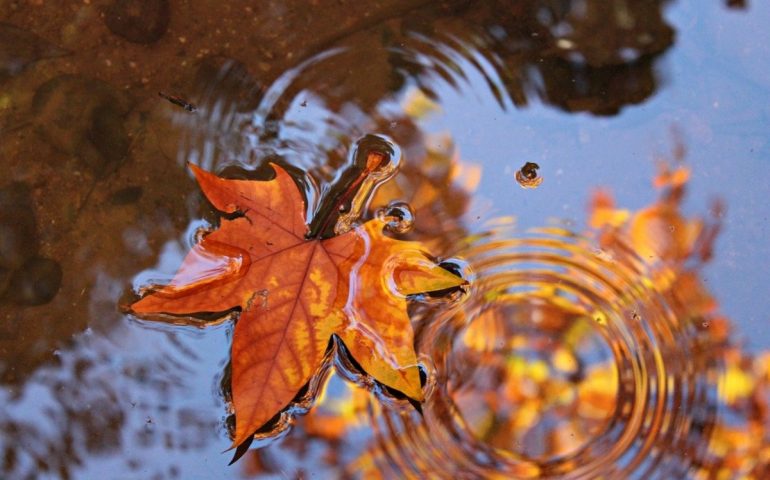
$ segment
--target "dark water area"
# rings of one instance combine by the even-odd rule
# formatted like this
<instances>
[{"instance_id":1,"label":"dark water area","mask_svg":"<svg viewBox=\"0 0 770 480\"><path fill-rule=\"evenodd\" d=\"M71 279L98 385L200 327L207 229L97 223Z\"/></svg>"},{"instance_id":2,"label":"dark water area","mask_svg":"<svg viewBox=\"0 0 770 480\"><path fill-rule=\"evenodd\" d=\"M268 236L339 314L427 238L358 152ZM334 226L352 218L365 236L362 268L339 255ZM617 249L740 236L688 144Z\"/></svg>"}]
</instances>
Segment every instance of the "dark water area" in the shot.
<instances>
[{"instance_id":1,"label":"dark water area","mask_svg":"<svg viewBox=\"0 0 770 480\"><path fill-rule=\"evenodd\" d=\"M761 1L619 0L239 2L115 1L0 1L0 478L768 478L770 472L770 295L770 250L767 202L770 192L770 5ZM319 387L313 408L274 438L261 438L231 467L228 373L234 318L157 321L123 313L148 285L169 282L187 252L219 217L191 177L188 162L229 177L264 178L270 161L287 168L312 206L348 166L349 151L358 139L373 132L391 138L403 154L397 173L377 189L362 218L374 218L378 208L398 200L410 206L396 213L413 221L398 237L424 242L438 259L458 258L474 282L462 299L414 301L410 307L416 350L427 377L422 415L409 402L384 392L342 359Z\"/></svg>"}]
</instances>

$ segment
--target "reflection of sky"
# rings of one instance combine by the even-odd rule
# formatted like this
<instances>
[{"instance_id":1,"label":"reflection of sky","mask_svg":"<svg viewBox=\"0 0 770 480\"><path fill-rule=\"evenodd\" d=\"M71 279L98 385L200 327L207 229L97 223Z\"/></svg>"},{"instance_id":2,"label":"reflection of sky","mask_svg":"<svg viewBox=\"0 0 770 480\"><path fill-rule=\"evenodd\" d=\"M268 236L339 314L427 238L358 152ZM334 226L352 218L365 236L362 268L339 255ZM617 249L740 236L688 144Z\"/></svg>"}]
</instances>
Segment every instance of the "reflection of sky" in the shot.
<instances>
[{"instance_id":1,"label":"reflection of sky","mask_svg":"<svg viewBox=\"0 0 770 480\"><path fill-rule=\"evenodd\" d=\"M765 327L770 300L767 295L757 295L760 286L770 283L767 200L770 196L770 151L767 140L770 112L770 37L763 25L770 15L770 6L765 2L752 2L748 14L726 11L715 2L692 2L677 3L667 15L678 31L676 44L657 65L664 84L652 98L638 106L626 107L619 116L603 118L582 114L565 114L538 103L519 111L507 105L504 112L486 88L483 78L471 67L465 69L474 88L459 92L445 85L438 90L442 110L425 121L427 131L450 131L464 161L483 164L483 175L473 204L491 206L477 222L477 208L466 215L466 225L473 232L484 230L482 220L503 215L516 215L521 228L543 226L545 219L573 222L577 230L584 228L588 195L597 186L611 186L620 207L636 209L649 204L657 195L650 182L655 172L654 156L669 156L674 144L671 129L678 128L687 149L687 161L694 170L684 209L688 215L707 215L711 198L723 198L728 206L725 227L717 243L715 259L707 269L704 278L726 314L738 325L738 335L750 339L750 348L770 348L770 331ZM529 160L538 163L545 182L536 190L521 190L514 179L514 172Z\"/></svg>"},{"instance_id":2,"label":"reflection of sky","mask_svg":"<svg viewBox=\"0 0 770 480\"><path fill-rule=\"evenodd\" d=\"M133 322L113 340L118 345L110 345L112 364L103 375L111 375L111 382L124 396L120 398L125 417L125 425L120 431L123 455L93 456L75 476L82 478L103 478L106 472L123 472L132 471L140 478L149 478L154 475L164 478L216 478L229 461L229 456L219 453L229 445L221 422L226 412L217 386L228 356L230 325L226 324L201 330L190 328L186 331L156 323ZM143 368L150 369L148 374L135 374Z\"/></svg>"},{"instance_id":3,"label":"reflection of sky","mask_svg":"<svg viewBox=\"0 0 770 480\"><path fill-rule=\"evenodd\" d=\"M229 354L231 323L201 329L176 327L157 322L130 320L115 310L122 291L121 283L104 275L97 275L99 283L91 294L92 327L72 338L67 347L56 351L57 362L40 369L19 388L17 398L7 389L0 389L0 426L7 423L21 425L21 432L8 429L0 439L0 451L14 444L17 465L10 471L21 476L20 472L42 472L33 459L42 457L55 472L58 464L80 458L81 465L68 465L74 478L216 478L230 460L220 452L229 446L222 420L226 413L218 383ZM164 259L175 269L182 257L169 248ZM122 472L118 477L112 477L109 472ZM108 331L100 327L110 324Z\"/></svg>"}]
</instances>

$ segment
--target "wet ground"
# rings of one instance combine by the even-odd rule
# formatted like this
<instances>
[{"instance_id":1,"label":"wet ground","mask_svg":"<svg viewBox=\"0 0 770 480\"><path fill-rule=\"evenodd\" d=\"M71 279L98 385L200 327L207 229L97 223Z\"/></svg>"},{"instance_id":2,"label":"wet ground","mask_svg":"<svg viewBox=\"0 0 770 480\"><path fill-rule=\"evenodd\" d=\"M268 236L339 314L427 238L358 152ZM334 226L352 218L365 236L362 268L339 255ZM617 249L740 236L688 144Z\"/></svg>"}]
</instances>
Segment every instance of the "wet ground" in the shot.
<instances>
[{"instance_id":1,"label":"wet ground","mask_svg":"<svg viewBox=\"0 0 770 480\"><path fill-rule=\"evenodd\" d=\"M540 0L436 3L401 0L374 2L146 2L142 1L24 2L0 0L0 439L2 478L169 478L286 478L380 473L392 477L471 469L479 475L590 476L597 461L622 476L760 478L767 472L770 424L766 417L770 298L763 293L770 279L767 204L770 193L770 70L769 5L755 1ZM184 162L238 177L272 161L288 166L299 181L325 188L346 164L349 148L359 137L374 132L390 136L405 153L400 172L373 198L372 209L394 200L408 201L415 212L415 227L406 237L425 241L439 257L466 257L478 275L476 291L453 311L414 308L419 347L436 392L423 417L333 375L317 409L276 440L229 468L225 367L228 361L231 321L204 328L140 320L120 312L144 285L169 280L201 227L216 222L217 215L201 196ZM690 172L686 187L659 171L661 163ZM629 259L627 249L656 261Z\"/></svg>"}]
</instances>

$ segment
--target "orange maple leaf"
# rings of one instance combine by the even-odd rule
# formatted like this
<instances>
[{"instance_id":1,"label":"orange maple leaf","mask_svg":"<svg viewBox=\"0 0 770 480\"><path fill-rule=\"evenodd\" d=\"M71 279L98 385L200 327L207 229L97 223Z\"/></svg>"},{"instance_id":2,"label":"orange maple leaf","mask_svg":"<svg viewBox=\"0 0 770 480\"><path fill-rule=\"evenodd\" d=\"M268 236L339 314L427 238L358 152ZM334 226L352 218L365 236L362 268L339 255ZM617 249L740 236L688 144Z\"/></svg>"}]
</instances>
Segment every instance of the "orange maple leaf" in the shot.
<instances>
[{"instance_id":1,"label":"orange maple leaf","mask_svg":"<svg viewBox=\"0 0 770 480\"><path fill-rule=\"evenodd\" d=\"M466 282L431 261L419 243L394 240L383 234L384 220L373 219L341 235L326 239L308 239L304 200L291 177L282 167L272 164L276 177L269 181L227 180L190 165L205 195L217 209L228 214L241 213L234 218L223 218L220 226L195 245L170 283L133 304L130 308L134 313L194 314L204 312L223 312L240 306L241 312L236 324L231 351L232 367L232 392L237 426L232 446L240 445L277 413L285 408L322 365L331 335L337 335L361 367L377 381L419 401L422 395L411 324L406 311L406 295L452 288Z\"/></svg>"}]
</instances>

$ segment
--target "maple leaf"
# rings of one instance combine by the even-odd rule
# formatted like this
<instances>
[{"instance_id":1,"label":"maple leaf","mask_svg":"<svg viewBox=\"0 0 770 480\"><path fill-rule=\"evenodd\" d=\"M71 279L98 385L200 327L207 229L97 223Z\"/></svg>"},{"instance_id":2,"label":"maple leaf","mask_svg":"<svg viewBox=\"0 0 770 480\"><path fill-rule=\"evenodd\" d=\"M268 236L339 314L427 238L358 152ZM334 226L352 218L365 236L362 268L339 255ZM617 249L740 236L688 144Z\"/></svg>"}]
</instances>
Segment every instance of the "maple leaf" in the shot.
<instances>
[{"instance_id":1,"label":"maple leaf","mask_svg":"<svg viewBox=\"0 0 770 480\"><path fill-rule=\"evenodd\" d=\"M134 313L192 314L206 312L223 312L238 307L242 310L235 327L231 352L232 366L232 392L237 426L232 446L240 445L277 413L285 408L322 365L331 335L337 335L360 366L377 381L420 402L422 394L411 326L406 310L406 295L446 289L464 284L464 280L433 263L419 243L394 240L383 234L384 220L373 219L341 235L325 239L308 239L304 200L290 175L278 165L272 164L276 177L269 181L228 180L190 165L201 188L214 207L231 216L223 218L218 229L206 235L194 246L169 284L130 305Z\"/></svg>"}]
</instances>

